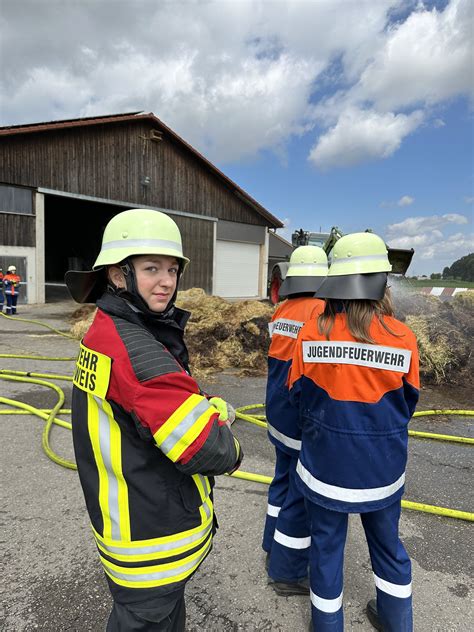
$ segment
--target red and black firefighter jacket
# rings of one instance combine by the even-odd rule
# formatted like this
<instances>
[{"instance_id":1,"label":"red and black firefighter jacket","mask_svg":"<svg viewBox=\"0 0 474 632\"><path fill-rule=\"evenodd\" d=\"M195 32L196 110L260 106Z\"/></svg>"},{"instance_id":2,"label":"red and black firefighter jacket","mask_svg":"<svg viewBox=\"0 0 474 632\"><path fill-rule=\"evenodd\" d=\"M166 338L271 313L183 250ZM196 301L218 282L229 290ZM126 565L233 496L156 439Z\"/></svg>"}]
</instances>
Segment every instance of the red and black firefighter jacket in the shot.
<instances>
[{"instance_id":1,"label":"red and black firefighter jacket","mask_svg":"<svg viewBox=\"0 0 474 632\"><path fill-rule=\"evenodd\" d=\"M100 557L114 598L125 603L168 594L181 588L211 550L214 528L212 494L213 476L233 471L239 466L242 456L240 445L226 425L218 420L219 413L201 392L197 383L144 323L139 314L122 298L106 293L97 303L99 308L92 325L82 341L74 378L72 412L73 440L79 475ZM176 332L177 348L182 347L182 328L178 326ZM170 323L167 335L171 340L173 328Z\"/></svg>"}]
</instances>

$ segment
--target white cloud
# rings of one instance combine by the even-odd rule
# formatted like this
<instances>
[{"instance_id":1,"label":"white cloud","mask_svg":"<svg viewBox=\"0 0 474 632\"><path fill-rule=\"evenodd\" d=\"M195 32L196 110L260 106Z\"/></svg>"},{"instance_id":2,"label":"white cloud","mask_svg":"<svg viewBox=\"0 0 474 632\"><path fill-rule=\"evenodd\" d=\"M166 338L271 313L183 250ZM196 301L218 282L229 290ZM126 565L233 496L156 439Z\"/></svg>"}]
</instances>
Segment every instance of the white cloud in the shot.
<instances>
[{"instance_id":1,"label":"white cloud","mask_svg":"<svg viewBox=\"0 0 474 632\"><path fill-rule=\"evenodd\" d=\"M464 202L467 204L472 204L474 201L474 196L465 196L464 198Z\"/></svg>"},{"instance_id":2,"label":"white cloud","mask_svg":"<svg viewBox=\"0 0 474 632\"><path fill-rule=\"evenodd\" d=\"M400 206L403 207L411 205L414 201L414 198L408 195L404 195L399 199L397 203L399 207Z\"/></svg>"},{"instance_id":3,"label":"white cloud","mask_svg":"<svg viewBox=\"0 0 474 632\"><path fill-rule=\"evenodd\" d=\"M359 109L370 111L380 120L390 115L396 120L401 116L406 117L399 122L410 120L416 113L428 122L433 106L459 95L468 95L474 99L472 34L474 27L471 0L452 0L442 11L425 8L422 3L402 22L389 25L373 56L365 65L350 88L336 92L314 107L313 114L323 126L331 126L330 130L322 134L311 153L311 158L321 168L353 165L371 158L384 158L393 154L399 147L404 138L415 130L421 122L421 117L411 129L403 129L377 137L380 126L374 125L366 130L365 142L360 143L359 151L353 151L354 136L358 134L359 120L354 121L354 131L350 125L350 112ZM444 127L444 121L437 116L431 123L436 128ZM342 129L347 132L344 137L334 131ZM353 157L348 162L347 154Z\"/></svg>"},{"instance_id":4,"label":"white cloud","mask_svg":"<svg viewBox=\"0 0 474 632\"><path fill-rule=\"evenodd\" d=\"M423 232L436 230L441 228L447 224L451 223L461 225L470 222L466 216L459 214L446 214L442 215L422 216L405 218L401 223L390 224L388 227L388 237L397 238L404 235L411 236L419 235Z\"/></svg>"},{"instance_id":5,"label":"white cloud","mask_svg":"<svg viewBox=\"0 0 474 632\"><path fill-rule=\"evenodd\" d=\"M472 48L473 14L471 0L452 0L443 11L424 9L422 4L401 24L389 28L386 40L374 59L363 71L353 94L354 98L372 101L378 108L392 110L403 107L414 106L421 103L434 104L458 94L472 94Z\"/></svg>"},{"instance_id":6,"label":"white cloud","mask_svg":"<svg viewBox=\"0 0 474 632\"><path fill-rule=\"evenodd\" d=\"M420 259L427 260L433 259L445 261L449 260L453 262L466 254L474 251L474 233L469 234L457 233L437 242L433 242L422 249L419 255Z\"/></svg>"},{"instance_id":7,"label":"white cloud","mask_svg":"<svg viewBox=\"0 0 474 632\"><path fill-rule=\"evenodd\" d=\"M350 166L369 160L389 157L399 148L403 138L416 129L422 121L423 115L421 111L416 111L409 115L388 113L381 114L372 110L362 110L354 108L348 108L340 117L336 125L323 135L312 149L309 158L314 164L323 169L336 166Z\"/></svg>"},{"instance_id":8,"label":"white cloud","mask_svg":"<svg viewBox=\"0 0 474 632\"><path fill-rule=\"evenodd\" d=\"M281 229L277 229L277 234L291 243L293 230L291 225L292 225L291 219L287 217L285 217L282 221L283 225L285 226Z\"/></svg>"},{"instance_id":9,"label":"white cloud","mask_svg":"<svg viewBox=\"0 0 474 632\"><path fill-rule=\"evenodd\" d=\"M345 166L390 157L424 120L430 123L432 105L471 91L472 7L469 0L451 0L443 11L401 0L306 2L299 0L282 0L277 3L264 0L152 2L148 0L61 3L57 0L4 0L0 20L1 50L0 107L3 125L143 109L154 113L213 160L229 162L257 156L262 150L271 150L284 160L286 146L293 136L314 133L316 123L320 126L320 138L315 137L309 160L321 168ZM431 124L436 128L442 124L439 106ZM315 90L326 96L314 103ZM394 11L401 10L399 23L393 20Z\"/></svg>"},{"instance_id":10,"label":"white cloud","mask_svg":"<svg viewBox=\"0 0 474 632\"><path fill-rule=\"evenodd\" d=\"M194 0L158 3L137 0L133 4L110 0L99 3L68 3L59 10L56 0L46 2L5 0L0 19L2 34L2 74L0 92L9 96L0 105L4 124L17 123L136 110L150 110L213 160L228 162L256 156L263 150L272 150L284 161L285 147L292 136L306 133L314 125L308 104L317 79L341 51L351 51L361 68L373 54L383 33L388 9L399 0L362 0L357 3L335 0L330 3L311 3L287 0L275 4L260 0L242 0L238 2L198 2ZM349 32L339 18L342 10L353 27ZM58 84L57 77L61 78L62 90Z\"/></svg>"},{"instance_id":11,"label":"white cloud","mask_svg":"<svg viewBox=\"0 0 474 632\"><path fill-rule=\"evenodd\" d=\"M458 258L474 250L474 235L468 231L447 235L446 231L453 225L469 225L469 218L460 214L451 213L442 215L410 217L399 223L388 225L386 232L386 241L392 248L415 248L414 262L412 266L412 272L419 271L428 272L427 268L423 268L423 262L435 261L437 270L441 270Z\"/></svg>"}]
</instances>

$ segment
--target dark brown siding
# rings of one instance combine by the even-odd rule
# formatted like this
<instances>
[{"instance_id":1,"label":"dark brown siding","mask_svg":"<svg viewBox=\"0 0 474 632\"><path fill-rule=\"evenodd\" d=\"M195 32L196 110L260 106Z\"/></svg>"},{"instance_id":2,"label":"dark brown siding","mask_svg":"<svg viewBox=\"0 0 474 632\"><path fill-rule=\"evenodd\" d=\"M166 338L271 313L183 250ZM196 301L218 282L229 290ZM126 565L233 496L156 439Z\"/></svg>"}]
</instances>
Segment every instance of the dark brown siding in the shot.
<instances>
[{"instance_id":1,"label":"dark brown siding","mask_svg":"<svg viewBox=\"0 0 474 632\"><path fill-rule=\"evenodd\" d=\"M35 246L35 216L28 216L16 214L0 213L0 244L11 246L17 246L30 247Z\"/></svg>"},{"instance_id":2,"label":"dark brown siding","mask_svg":"<svg viewBox=\"0 0 474 632\"><path fill-rule=\"evenodd\" d=\"M213 258L213 232L214 222L172 215L173 220L176 222L181 231L183 243L183 253L190 261L180 283L180 289L188 289L194 287L203 288L208 294L212 294Z\"/></svg>"},{"instance_id":3,"label":"dark brown siding","mask_svg":"<svg viewBox=\"0 0 474 632\"><path fill-rule=\"evenodd\" d=\"M103 198L199 214L237 222L265 225L266 220L235 195L224 181L207 170L197 158L163 132L162 141L150 140L151 124L143 121L113 124L4 137L0 138L0 181L34 187L40 187ZM147 187L142 184L143 176L148 176L151 182Z\"/></svg>"}]
</instances>

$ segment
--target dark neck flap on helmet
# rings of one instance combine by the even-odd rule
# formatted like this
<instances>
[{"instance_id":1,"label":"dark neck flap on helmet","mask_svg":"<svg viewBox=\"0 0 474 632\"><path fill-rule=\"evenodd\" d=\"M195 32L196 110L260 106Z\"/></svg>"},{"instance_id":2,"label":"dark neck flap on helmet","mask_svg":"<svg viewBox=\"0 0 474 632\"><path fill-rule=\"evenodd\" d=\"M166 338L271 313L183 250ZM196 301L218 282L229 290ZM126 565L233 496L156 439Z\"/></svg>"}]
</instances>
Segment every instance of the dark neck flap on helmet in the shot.
<instances>
[{"instance_id":1,"label":"dark neck flap on helmet","mask_svg":"<svg viewBox=\"0 0 474 632\"><path fill-rule=\"evenodd\" d=\"M318 298L327 299L358 300L381 300L384 296L388 275L385 271L376 273L356 274L349 275L328 276L314 296Z\"/></svg>"},{"instance_id":2,"label":"dark neck flap on helmet","mask_svg":"<svg viewBox=\"0 0 474 632\"><path fill-rule=\"evenodd\" d=\"M327 277L305 276L287 276L284 280L279 290L279 295L283 297L295 294L308 293L313 293L317 291L325 279Z\"/></svg>"}]
</instances>

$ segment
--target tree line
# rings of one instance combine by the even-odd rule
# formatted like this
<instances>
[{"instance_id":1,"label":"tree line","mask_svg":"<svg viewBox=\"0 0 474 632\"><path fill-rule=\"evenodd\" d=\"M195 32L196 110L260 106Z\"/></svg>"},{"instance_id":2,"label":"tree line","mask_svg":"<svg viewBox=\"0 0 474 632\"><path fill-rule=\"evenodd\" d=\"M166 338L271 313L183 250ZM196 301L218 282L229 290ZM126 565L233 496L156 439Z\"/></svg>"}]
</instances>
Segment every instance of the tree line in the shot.
<instances>
[{"instance_id":1,"label":"tree line","mask_svg":"<svg viewBox=\"0 0 474 632\"><path fill-rule=\"evenodd\" d=\"M443 279L452 279L456 280L458 279L466 281L474 281L474 253L471 253L457 260L449 267L448 266L443 269L442 276ZM435 278L432 274L430 278Z\"/></svg>"}]
</instances>

